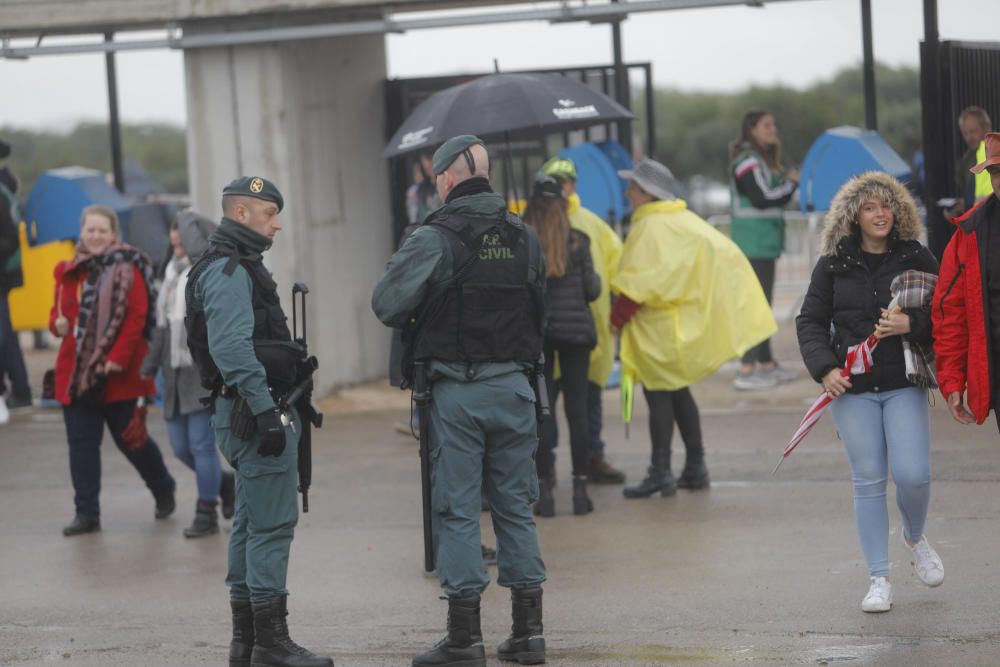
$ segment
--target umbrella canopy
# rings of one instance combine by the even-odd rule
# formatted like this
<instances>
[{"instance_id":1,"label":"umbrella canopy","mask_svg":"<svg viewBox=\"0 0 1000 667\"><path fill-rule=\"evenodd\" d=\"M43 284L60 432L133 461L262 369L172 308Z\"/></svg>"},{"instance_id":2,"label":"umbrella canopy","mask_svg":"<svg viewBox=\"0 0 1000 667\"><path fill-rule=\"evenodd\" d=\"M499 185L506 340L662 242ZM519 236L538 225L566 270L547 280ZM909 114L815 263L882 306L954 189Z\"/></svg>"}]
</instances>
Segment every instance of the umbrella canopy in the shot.
<instances>
[{"instance_id":1,"label":"umbrella canopy","mask_svg":"<svg viewBox=\"0 0 1000 667\"><path fill-rule=\"evenodd\" d=\"M535 136L557 129L570 129L634 117L628 110L607 96L574 79L556 74L528 74L501 73L488 75L435 93L416 108L396 132L383 151L386 158L436 146L451 137L462 134L473 134L485 139L507 135L511 138Z\"/></svg>"}]
</instances>

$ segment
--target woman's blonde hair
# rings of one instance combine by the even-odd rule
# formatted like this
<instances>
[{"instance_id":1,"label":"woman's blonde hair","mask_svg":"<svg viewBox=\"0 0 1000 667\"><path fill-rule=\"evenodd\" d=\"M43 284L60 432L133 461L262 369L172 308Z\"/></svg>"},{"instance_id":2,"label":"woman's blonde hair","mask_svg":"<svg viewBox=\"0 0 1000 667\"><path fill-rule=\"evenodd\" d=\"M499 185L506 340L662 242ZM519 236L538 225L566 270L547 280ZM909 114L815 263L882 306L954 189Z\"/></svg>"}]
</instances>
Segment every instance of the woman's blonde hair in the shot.
<instances>
[{"instance_id":1,"label":"woman's blonde hair","mask_svg":"<svg viewBox=\"0 0 1000 667\"><path fill-rule=\"evenodd\" d=\"M533 196L530 200L524 214L524 221L536 231L545 256L547 269L546 276L556 278L564 276L568 267L568 249L569 223L565 200L551 197Z\"/></svg>"},{"instance_id":2,"label":"woman's blonde hair","mask_svg":"<svg viewBox=\"0 0 1000 667\"><path fill-rule=\"evenodd\" d=\"M115 237L120 237L120 225L118 217L114 209L104 205L95 204L86 207L81 214L80 224L81 230L88 215L94 214L105 218L110 222L111 230Z\"/></svg>"}]
</instances>

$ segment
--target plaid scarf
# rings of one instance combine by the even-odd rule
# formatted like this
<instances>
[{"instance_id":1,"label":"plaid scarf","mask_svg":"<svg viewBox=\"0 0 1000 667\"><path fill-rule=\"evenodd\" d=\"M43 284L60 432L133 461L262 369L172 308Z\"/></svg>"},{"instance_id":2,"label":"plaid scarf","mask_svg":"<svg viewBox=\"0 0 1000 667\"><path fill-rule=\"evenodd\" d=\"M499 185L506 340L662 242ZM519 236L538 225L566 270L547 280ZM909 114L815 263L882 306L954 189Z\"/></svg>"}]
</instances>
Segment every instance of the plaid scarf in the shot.
<instances>
[{"instance_id":1,"label":"plaid scarf","mask_svg":"<svg viewBox=\"0 0 1000 667\"><path fill-rule=\"evenodd\" d=\"M895 277L890 286L890 291L893 296L893 303L898 305L902 310L917 309L929 311L938 276L932 274L914 270L907 270ZM904 334L902 342L907 379L915 385L927 389L932 389L938 387L934 371L935 355L932 345L910 341Z\"/></svg>"},{"instance_id":2,"label":"plaid scarf","mask_svg":"<svg viewBox=\"0 0 1000 667\"><path fill-rule=\"evenodd\" d=\"M79 243L70 270L86 274L80 297L80 311L74 331L76 342L76 359L69 391L72 398L90 397L99 399L105 383L104 370L108 354L116 341L126 315L129 293L133 285L134 277L133 267L138 268L143 276L150 306L156 302L152 289L152 265L144 253L119 241L115 242L99 255L92 255ZM149 307L143 335L148 340L154 324L155 308Z\"/></svg>"}]
</instances>

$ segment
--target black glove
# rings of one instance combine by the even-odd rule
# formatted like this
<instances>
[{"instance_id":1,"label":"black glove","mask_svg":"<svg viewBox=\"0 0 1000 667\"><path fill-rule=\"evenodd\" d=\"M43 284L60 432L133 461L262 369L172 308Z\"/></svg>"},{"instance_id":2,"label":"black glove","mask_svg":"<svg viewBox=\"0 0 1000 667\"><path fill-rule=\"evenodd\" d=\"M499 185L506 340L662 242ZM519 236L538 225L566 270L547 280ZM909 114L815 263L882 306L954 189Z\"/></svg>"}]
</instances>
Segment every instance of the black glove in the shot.
<instances>
[{"instance_id":1,"label":"black glove","mask_svg":"<svg viewBox=\"0 0 1000 667\"><path fill-rule=\"evenodd\" d=\"M259 455L278 457L284 452L286 445L286 438L284 428L281 419L281 413L276 407L255 416L257 427L260 434L260 443L257 451Z\"/></svg>"}]
</instances>

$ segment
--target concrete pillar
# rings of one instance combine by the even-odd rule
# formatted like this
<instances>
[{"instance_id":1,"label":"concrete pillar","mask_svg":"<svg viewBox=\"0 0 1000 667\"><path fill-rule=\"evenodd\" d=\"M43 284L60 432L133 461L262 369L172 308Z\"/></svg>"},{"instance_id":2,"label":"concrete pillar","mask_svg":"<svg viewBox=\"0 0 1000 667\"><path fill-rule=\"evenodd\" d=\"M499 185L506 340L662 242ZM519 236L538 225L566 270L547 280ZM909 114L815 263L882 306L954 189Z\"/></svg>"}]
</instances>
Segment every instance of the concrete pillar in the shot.
<instances>
[{"instance_id":1,"label":"concrete pillar","mask_svg":"<svg viewBox=\"0 0 1000 667\"><path fill-rule=\"evenodd\" d=\"M342 385L373 379L387 374L389 333L370 312L370 293L392 246L387 170L380 153L384 140L384 100L382 84L386 74L384 37L362 36L185 51L188 118L187 141L191 196L194 209L212 218L221 216L221 190L226 183L239 175L259 175L274 181L286 199L281 217L284 225L265 261L275 276L287 315L291 316L290 290L295 280L308 283L310 349L322 362L317 384L320 392Z\"/></svg>"}]
</instances>

